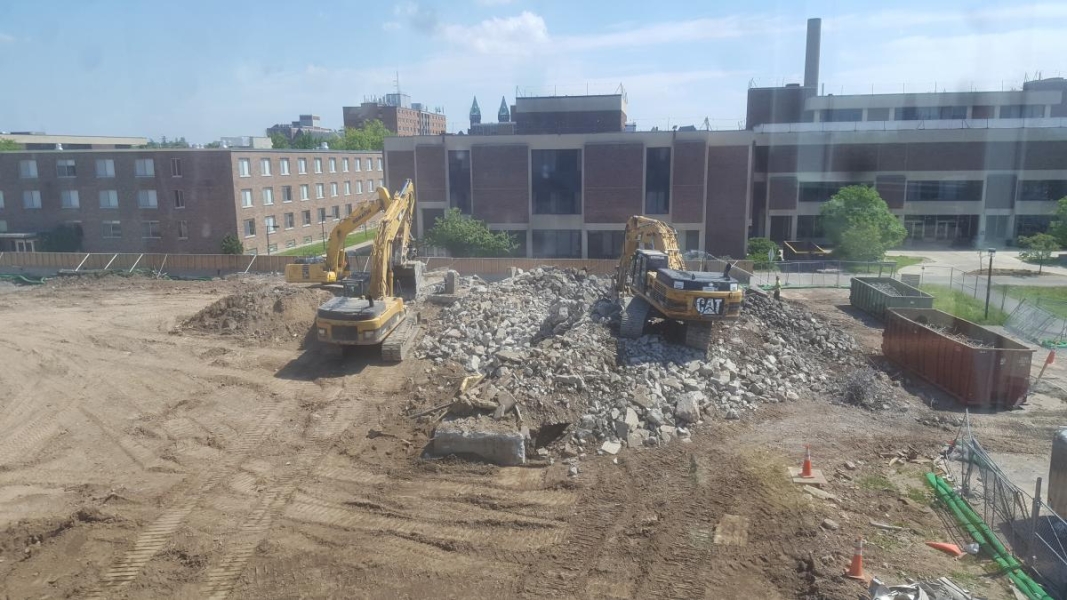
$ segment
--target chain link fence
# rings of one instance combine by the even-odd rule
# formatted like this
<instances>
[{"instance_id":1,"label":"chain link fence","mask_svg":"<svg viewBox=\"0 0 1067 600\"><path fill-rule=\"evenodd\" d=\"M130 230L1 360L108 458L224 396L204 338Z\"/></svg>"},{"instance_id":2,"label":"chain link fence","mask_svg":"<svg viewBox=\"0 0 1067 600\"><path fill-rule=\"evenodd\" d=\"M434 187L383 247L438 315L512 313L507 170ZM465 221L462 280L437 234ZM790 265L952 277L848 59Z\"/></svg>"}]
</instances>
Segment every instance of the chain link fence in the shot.
<instances>
[{"instance_id":1,"label":"chain link fence","mask_svg":"<svg viewBox=\"0 0 1067 600\"><path fill-rule=\"evenodd\" d=\"M1058 315L1067 314L1067 303L1049 301L1038 298L1033 300L1022 300L1009 315L1005 327L1013 334L1029 341L1047 348L1067 348L1067 320Z\"/></svg>"},{"instance_id":2,"label":"chain link fence","mask_svg":"<svg viewBox=\"0 0 1067 600\"><path fill-rule=\"evenodd\" d=\"M895 277L897 266L895 262L874 261L870 262L825 260L812 261L790 261L774 262L768 269L752 272L750 285L769 287L774 285L776 277L780 278L783 286L794 288L850 288L852 277Z\"/></svg>"},{"instance_id":3,"label":"chain link fence","mask_svg":"<svg viewBox=\"0 0 1067 600\"><path fill-rule=\"evenodd\" d=\"M968 416L964 421L955 451L960 461L959 481L962 495L1018 560L1027 567L1050 595L1061 600L1067 599L1067 523L1040 499L1040 479L1034 496L1014 485L987 453L971 429Z\"/></svg>"}]
</instances>

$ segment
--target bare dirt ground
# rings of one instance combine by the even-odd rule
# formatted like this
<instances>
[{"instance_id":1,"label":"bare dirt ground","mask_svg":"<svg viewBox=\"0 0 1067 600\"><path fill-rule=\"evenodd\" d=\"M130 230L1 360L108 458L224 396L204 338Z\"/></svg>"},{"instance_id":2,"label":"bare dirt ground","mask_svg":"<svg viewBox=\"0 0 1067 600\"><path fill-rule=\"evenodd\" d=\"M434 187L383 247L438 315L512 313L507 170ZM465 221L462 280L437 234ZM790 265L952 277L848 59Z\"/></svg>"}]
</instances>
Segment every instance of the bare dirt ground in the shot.
<instances>
[{"instance_id":1,"label":"bare dirt ground","mask_svg":"<svg viewBox=\"0 0 1067 600\"><path fill-rule=\"evenodd\" d=\"M419 458L430 431L407 416L417 386L433 386L419 360L388 366L363 355L328 361L302 348L319 292L298 287L261 296L271 301L240 303L230 297L265 292L241 282L177 282L108 278L84 282L57 281L38 288L5 288L0 295L0 546L0 598L26 598L681 598L856 599L864 588L842 577L856 537L867 538L867 570L888 581L946 575L990 598L1012 598L1002 578L986 577L975 559L954 560L925 546L925 540L961 540L931 507L920 477L954 428L919 423L961 415L950 401L917 382L898 377L900 410L871 412L817 398L761 407L751 419L698 425L691 442L585 459L578 477L568 478L565 464L514 468ZM1059 401L1042 401L1036 409L974 417L975 426L991 449L1046 457L1055 424L1065 415ZM852 332L879 368L880 330L848 309L846 290L812 290L788 296ZM806 443L829 480L830 499L813 498L785 479L785 468L799 464ZM239 323L228 323L217 300L248 313ZM910 450L916 461L887 466L895 452ZM888 533L870 525L871 519L903 527Z\"/></svg>"}]
</instances>

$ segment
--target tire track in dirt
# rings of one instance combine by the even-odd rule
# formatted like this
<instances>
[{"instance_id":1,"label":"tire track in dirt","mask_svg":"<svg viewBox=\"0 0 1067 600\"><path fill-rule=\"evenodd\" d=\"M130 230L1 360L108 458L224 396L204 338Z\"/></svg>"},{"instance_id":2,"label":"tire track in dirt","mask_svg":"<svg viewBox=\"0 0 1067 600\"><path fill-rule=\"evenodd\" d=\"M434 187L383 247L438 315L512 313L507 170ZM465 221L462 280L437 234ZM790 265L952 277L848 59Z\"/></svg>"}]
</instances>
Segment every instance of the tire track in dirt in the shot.
<instances>
[{"instance_id":1,"label":"tire track in dirt","mask_svg":"<svg viewBox=\"0 0 1067 600\"><path fill-rule=\"evenodd\" d=\"M144 567L165 545L204 495L239 467L249 452L261 444L277 427L285 417L283 402L262 410L251 416L255 428L243 435L239 443L232 449L219 466L198 483L192 485L192 490L178 505L166 510L138 535L133 547L105 572L100 583L85 597L91 599L102 599L131 582L140 574Z\"/></svg>"},{"instance_id":2,"label":"tire track in dirt","mask_svg":"<svg viewBox=\"0 0 1067 600\"><path fill-rule=\"evenodd\" d=\"M13 434L6 436L0 443L0 467L9 468L15 465L22 464L21 459L28 457L36 450L44 446L48 440L58 435L60 428L57 418L57 413L67 408L65 406L55 412L38 416Z\"/></svg>"},{"instance_id":3,"label":"tire track in dirt","mask_svg":"<svg viewBox=\"0 0 1067 600\"><path fill-rule=\"evenodd\" d=\"M76 409L94 424L104 435L110 441L117 447L132 461L144 470L157 469L162 466L162 461L149 449L137 444L128 441L129 436L121 434L105 423L96 415L84 407L80 406ZM177 465L166 467L172 469Z\"/></svg>"}]
</instances>

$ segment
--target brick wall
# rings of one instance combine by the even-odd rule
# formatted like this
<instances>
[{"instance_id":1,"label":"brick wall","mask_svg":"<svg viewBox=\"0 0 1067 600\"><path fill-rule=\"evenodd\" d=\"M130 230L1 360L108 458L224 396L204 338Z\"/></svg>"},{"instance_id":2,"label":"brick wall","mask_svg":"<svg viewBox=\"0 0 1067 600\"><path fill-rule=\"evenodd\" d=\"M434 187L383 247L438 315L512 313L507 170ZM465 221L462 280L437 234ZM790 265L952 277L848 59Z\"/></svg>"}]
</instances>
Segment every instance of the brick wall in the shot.
<instances>
[{"instance_id":1,"label":"brick wall","mask_svg":"<svg viewBox=\"0 0 1067 600\"><path fill-rule=\"evenodd\" d=\"M745 254L748 226L748 213L749 205L748 190L750 166L750 146L711 146L708 151L707 171L706 239L705 250L717 256L728 255L734 258L743 258Z\"/></svg>"},{"instance_id":2,"label":"brick wall","mask_svg":"<svg viewBox=\"0 0 1067 600\"><path fill-rule=\"evenodd\" d=\"M386 179L389 189L400 189L407 178L415 181L416 185L416 193L418 193L418 182L415 178L415 156L413 151L389 151L385 153L386 155Z\"/></svg>"},{"instance_id":3,"label":"brick wall","mask_svg":"<svg viewBox=\"0 0 1067 600\"><path fill-rule=\"evenodd\" d=\"M588 223L623 223L631 216L643 213L644 144L587 144L584 149L584 221Z\"/></svg>"},{"instance_id":4,"label":"brick wall","mask_svg":"<svg viewBox=\"0 0 1067 600\"><path fill-rule=\"evenodd\" d=\"M473 217L492 223L529 223L530 190L529 173L529 148L525 145L477 145L472 147L471 156Z\"/></svg>"},{"instance_id":5,"label":"brick wall","mask_svg":"<svg viewBox=\"0 0 1067 600\"><path fill-rule=\"evenodd\" d=\"M674 222L685 223L695 223L703 220L705 163L707 145L703 142L675 143L673 150L671 205L671 217Z\"/></svg>"},{"instance_id":6,"label":"brick wall","mask_svg":"<svg viewBox=\"0 0 1067 600\"><path fill-rule=\"evenodd\" d=\"M446 166L445 150L443 146L418 145L416 149L416 163L417 199L421 202L447 202Z\"/></svg>"}]
</instances>

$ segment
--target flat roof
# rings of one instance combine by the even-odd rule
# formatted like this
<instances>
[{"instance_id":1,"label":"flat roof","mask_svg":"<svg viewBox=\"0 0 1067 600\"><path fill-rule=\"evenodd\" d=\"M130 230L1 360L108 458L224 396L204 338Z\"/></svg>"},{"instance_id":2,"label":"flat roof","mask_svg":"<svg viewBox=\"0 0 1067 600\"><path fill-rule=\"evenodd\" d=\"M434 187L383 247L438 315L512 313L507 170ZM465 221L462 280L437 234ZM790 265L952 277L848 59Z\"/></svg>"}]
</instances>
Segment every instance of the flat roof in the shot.
<instances>
[{"instance_id":1,"label":"flat roof","mask_svg":"<svg viewBox=\"0 0 1067 600\"><path fill-rule=\"evenodd\" d=\"M143 145L148 143L148 138L129 136L95 136L52 134L17 134L0 132L0 138L9 139L21 144L32 143L108 144L123 145Z\"/></svg>"},{"instance_id":2,"label":"flat roof","mask_svg":"<svg viewBox=\"0 0 1067 600\"><path fill-rule=\"evenodd\" d=\"M52 153L63 154L86 153L134 153L157 152L232 152L255 153L286 153L290 154L303 153L365 154L382 155L382 150L345 150L323 149L295 149L291 148L277 149L250 148L240 147L231 147L229 148L125 148L115 149L107 148L54 150L56 149L21 150L6 152L1 155L16 154L33 154Z\"/></svg>"}]
</instances>

